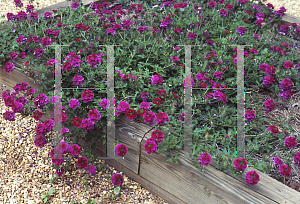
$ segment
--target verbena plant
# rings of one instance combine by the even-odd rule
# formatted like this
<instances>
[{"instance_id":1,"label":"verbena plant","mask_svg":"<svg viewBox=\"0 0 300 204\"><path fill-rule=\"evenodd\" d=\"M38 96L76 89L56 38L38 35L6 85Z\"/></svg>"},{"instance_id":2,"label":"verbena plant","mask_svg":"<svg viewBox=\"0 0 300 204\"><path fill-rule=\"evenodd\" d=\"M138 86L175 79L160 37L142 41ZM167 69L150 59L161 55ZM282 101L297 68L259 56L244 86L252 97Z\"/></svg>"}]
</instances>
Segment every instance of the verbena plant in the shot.
<instances>
[{"instance_id":1,"label":"verbena plant","mask_svg":"<svg viewBox=\"0 0 300 204\"><path fill-rule=\"evenodd\" d=\"M100 110L102 100L106 98L107 76L107 51L105 45L124 45L114 47L115 87L115 105L119 104L116 112L123 113L132 121L138 116L143 116L144 120L155 128L154 136L146 142L145 149L148 153L165 154L170 156L167 161L177 162L179 154L176 150L184 148L184 112L185 54L183 45L201 45L192 47L192 59L191 63L193 94L192 117L192 159L196 168L209 164L211 157L217 159L220 164L218 168L226 171L245 172L243 160L237 160L239 164L232 162L236 157L236 102L237 59L237 48L229 45L253 45L244 48L245 88L254 92L254 100L258 100L258 88L263 87L274 95L280 93L283 100L288 102L292 95L291 88L300 86L297 71L300 62L293 50L288 45L289 39L284 36L292 33L295 39L299 39L300 31L297 25L293 24L289 27L282 25L282 16L285 11L284 7L275 12L271 12L272 5L263 3L253 6L252 1L241 0L237 1L221 0L217 2L202 0L202 1L179 3L148 1L128 5L125 1L121 2L123 11L119 5L107 11L108 4L91 4L87 9L75 3L63 10L55 11L59 15L55 20L50 13L46 13L44 18L25 20L20 13L15 17L10 18L10 27L1 33L1 61L6 70L12 70L13 64L6 63L17 56L11 52L26 52L28 58L36 56L34 60L27 61L29 65L42 72L42 89L32 94L33 98L42 93L53 97L53 80L45 81L46 77L54 71L55 47L46 45L71 45L61 47L62 70L62 87L69 87L70 91L63 90L62 105L66 107L64 125L69 128L75 117L87 117L87 110L99 109L99 112L104 119L106 112L105 108ZM269 174L278 174L266 158L260 163L252 159L252 155L257 152L269 154L273 147L270 143L276 141L286 146L287 154L297 162L299 158L291 150L296 146L291 144L295 138L287 138L293 134L292 128L285 123L278 125L283 132L279 133L258 110L264 108L271 112L278 100L268 101L261 105L260 101L255 105L246 94L245 115L246 120L245 135L252 135L245 140L246 152L251 154L246 158L248 165ZM105 88L98 91L92 89L94 96L90 102L80 102L74 111L67 106L76 106L69 99L81 99L84 90L74 91L78 88L88 87ZM91 121L86 119L86 125L102 128L105 132L106 121ZM54 103L43 103L43 111L54 109ZM23 67L22 71L27 71L30 77L37 78L33 69L27 70ZM80 128L66 136L80 137ZM292 159L283 157L284 164L290 166ZM281 174L286 176L290 173L283 173L286 166L282 165ZM153 124L154 117L163 124ZM275 38L277 33L282 34L281 39ZM120 20L125 14L132 17ZM32 107L33 101L31 101L25 107ZM276 26L272 26L273 21L278 21ZM78 75L82 76L85 81L81 81ZM88 141L93 137L87 134ZM105 139L105 138L95 138L99 141ZM158 116L159 112L166 117ZM229 158L222 156L221 151ZM26 113L31 114L30 108Z\"/></svg>"}]
</instances>

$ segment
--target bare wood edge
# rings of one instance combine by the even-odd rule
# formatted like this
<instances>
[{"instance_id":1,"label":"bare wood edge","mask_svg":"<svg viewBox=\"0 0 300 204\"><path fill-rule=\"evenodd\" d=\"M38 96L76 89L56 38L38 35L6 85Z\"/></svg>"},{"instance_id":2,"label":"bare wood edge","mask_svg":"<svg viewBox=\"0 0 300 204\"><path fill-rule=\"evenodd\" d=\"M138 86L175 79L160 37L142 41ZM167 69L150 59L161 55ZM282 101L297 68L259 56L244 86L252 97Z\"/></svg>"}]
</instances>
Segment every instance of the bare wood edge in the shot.
<instances>
[{"instance_id":1,"label":"bare wood edge","mask_svg":"<svg viewBox=\"0 0 300 204\"><path fill-rule=\"evenodd\" d=\"M225 172L217 169L218 163L216 159L212 158L211 161L211 166L215 167L215 169L224 173L238 180L243 183L244 183L252 190L267 197L280 203L287 200L289 201L293 201L297 203L300 203L300 193L297 191L285 185L262 172L252 167L247 166L249 167L246 168L250 171L255 171L259 174L260 178L260 179L259 183L253 186L248 184L246 184L245 179L241 177L236 175L236 177L233 172ZM178 159L179 163L185 167L186 168L188 169L195 167L191 164L193 163L190 158L183 158L189 153L185 151L181 149L182 150L174 150L174 152L179 152L180 157L179 155ZM151 133L148 133L142 142L142 147L146 142L147 138L151 138ZM226 155L222 152L220 152L222 156L225 156L228 160L228 156ZM216 149L215 148L207 144L209 146L214 149ZM204 145L206 143L200 143ZM198 169L198 170L200 174L200 170Z\"/></svg>"},{"instance_id":2,"label":"bare wood edge","mask_svg":"<svg viewBox=\"0 0 300 204\"><path fill-rule=\"evenodd\" d=\"M106 163L112 166L119 171L124 173L127 177L129 177L140 184L143 187L149 190L154 194L161 197L165 200L170 203L183 204L188 204L167 191L154 184L150 181L142 177L120 163L116 160L112 159L105 160L105 164ZM106 153L104 153L103 149L97 148L93 150L93 154L99 156L106 156ZM85 147L88 145L84 140L80 139L78 142L79 145ZM74 137L70 139L72 140Z\"/></svg>"}]
</instances>

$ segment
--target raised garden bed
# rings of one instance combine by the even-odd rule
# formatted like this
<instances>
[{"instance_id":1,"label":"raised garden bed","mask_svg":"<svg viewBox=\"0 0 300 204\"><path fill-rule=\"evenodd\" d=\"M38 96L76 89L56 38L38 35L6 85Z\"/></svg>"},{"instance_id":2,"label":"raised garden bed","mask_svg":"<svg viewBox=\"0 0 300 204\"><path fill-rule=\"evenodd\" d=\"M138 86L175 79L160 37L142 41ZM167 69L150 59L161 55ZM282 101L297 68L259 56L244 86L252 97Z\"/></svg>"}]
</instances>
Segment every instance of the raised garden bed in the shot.
<instances>
[{"instance_id":1,"label":"raised garden bed","mask_svg":"<svg viewBox=\"0 0 300 204\"><path fill-rule=\"evenodd\" d=\"M199 171L192 163L190 159L184 157L188 154L183 150L176 150L179 154L178 165L165 160L169 157L165 155L148 155L143 148L146 141L151 135L150 131L156 124L151 126L145 123L139 118L132 123L122 114L119 119L115 121L115 138L128 147L128 152L123 160L119 160L108 159L106 162L136 181L149 190L171 203L272 203L300 203L300 193L292 189L278 181L251 167L247 167L251 171L256 171L260 176L260 180L258 185L253 186L246 184L243 178L233 175L233 173L226 173L214 168L218 165L216 160L212 158L212 163L205 168L204 172ZM41 88L40 85L20 71L20 65L25 61L15 60L12 62L17 66L12 73L7 73L1 67L0 72L0 84L6 84L6 87L12 91L16 83L21 83L25 81L33 88ZM96 142L97 150L93 151L95 156L106 157L106 145ZM68 2L62 2L58 6L54 5L38 11L42 14L53 9L60 9L68 6ZM293 22L300 23L300 19L286 14L283 18L285 24L289 25ZM52 117L52 112L48 111L41 121L42 122ZM79 139L78 144L87 147L93 143L87 144L83 139ZM101 135L101 130L96 128L93 132L97 134ZM82 1L85 6L93 1ZM53 76L46 76L48 80L53 80ZM0 90L1 95L4 90ZM104 1L97 1L100 3Z\"/></svg>"}]
</instances>

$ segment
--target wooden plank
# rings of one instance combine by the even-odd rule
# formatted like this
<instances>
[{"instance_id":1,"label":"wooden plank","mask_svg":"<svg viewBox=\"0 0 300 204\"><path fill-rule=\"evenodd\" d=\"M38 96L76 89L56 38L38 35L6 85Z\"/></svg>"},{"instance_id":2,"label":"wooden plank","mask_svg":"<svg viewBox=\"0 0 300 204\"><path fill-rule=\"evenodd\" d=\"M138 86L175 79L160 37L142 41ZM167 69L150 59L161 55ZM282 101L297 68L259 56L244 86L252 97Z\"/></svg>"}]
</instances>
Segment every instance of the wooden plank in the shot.
<instances>
[{"instance_id":1,"label":"wooden plank","mask_svg":"<svg viewBox=\"0 0 300 204\"><path fill-rule=\"evenodd\" d=\"M145 125L146 124L141 124L133 122L132 122L123 114L121 114L118 120L115 120L115 137L121 144L125 144L128 148L128 151L126 155L123 160L117 160L121 164L131 170L136 174L138 174L139 161L140 151L140 147L139 142L136 138L142 138L145 132L152 128Z\"/></svg>"},{"instance_id":2,"label":"wooden plank","mask_svg":"<svg viewBox=\"0 0 300 204\"><path fill-rule=\"evenodd\" d=\"M171 193L167 191L159 186L156 185L150 181L146 179L145 179L125 166L119 161L123 161L121 160L117 160L109 159L105 161L105 162L124 174L128 177L140 184L143 187L150 191L157 196L159 196L171 204L171 203L178 204L188 204ZM93 151L94 155L105 156L104 150L102 149L97 149ZM85 147L87 144L82 140L81 140L77 143L81 146ZM127 156L128 155L124 156L127 157Z\"/></svg>"},{"instance_id":3,"label":"wooden plank","mask_svg":"<svg viewBox=\"0 0 300 204\"><path fill-rule=\"evenodd\" d=\"M165 160L169 157L165 155L148 154L142 149L140 164L140 176L152 182L181 199L187 203L194 203L198 202L203 204L208 203L276 203L276 202L255 191L251 190L245 182L241 182L219 170L210 165L205 168L204 172L194 167L191 160L183 158L188 154L184 150L174 151L180 153L178 165ZM142 142L142 146L146 143L146 139L151 137L151 133L148 133Z\"/></svg>"},{"instance_id":4,"label":"wooden plank","mask_svg":"<svg viewBox=\"0 0 300 204\"><path fill-rule=\"evenodd\" d=\"M174 151L180 153L179 160L179 164L176 164L166 161L168 156L164 155L149 155L144 152L143 146L145 143L147 138L151 138L151 131L146 134L146 136L142 142L139 177L140 175L143 180L137 182L141 183L142 186L146 184L140 182L147 182L151 181L150 190L153 191L154 186L162 188L169 194L158 194L171 203L176 203L180 202L187 203L194 203L200 199L202 203L214 202L215 203L294 203L298 201L300 197L298 192L290 188L261 172L253 168L249 167L249 170L255 170L260 176L260 180L259 184L252 186L246 183L243 178L233 175L233 173L225 173L216 169L217 163L215 159L212 160L212 164L206 167L204 172L202 172L193 166L192 161L183 157L187 154L182 150ZM128 175L124 170L124 168L130 171L132 170L121 164L123 160L113 160L109 159L106 162ZM122 122L117 124L123 124L123 127L128 127L131 131L135 128L130 127L130 123ZM116 132L116 139L124 137ZM181 201L172 202L173 197L180 199ZM103 152L103 149L96 148L98 151ZM140 141L141 138L136 137L135 140ZM174 197L171 196L170 193L172 193ZM135 172L130 172L135 174Z\"/></svg>"}]
</instances>

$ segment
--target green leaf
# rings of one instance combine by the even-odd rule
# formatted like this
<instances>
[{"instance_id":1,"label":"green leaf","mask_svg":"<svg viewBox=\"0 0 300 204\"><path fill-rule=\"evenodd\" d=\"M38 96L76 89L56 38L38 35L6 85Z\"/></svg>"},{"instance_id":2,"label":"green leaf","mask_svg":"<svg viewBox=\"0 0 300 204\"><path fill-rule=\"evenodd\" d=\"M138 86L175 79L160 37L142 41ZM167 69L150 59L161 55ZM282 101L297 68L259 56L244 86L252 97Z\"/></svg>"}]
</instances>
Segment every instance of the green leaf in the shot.
<instances>
[{"instance_id":1,"label":"green leaf","mask_svg":"<svg viewBox=\"0 0 300 204\"><path fill-rule=\"evenodd\" d=\"M45 198L44 201L44 203L46 203L48 199L49 198Z\"/></svg>"},{"instance_id":2,"label":"green leaf","mask_svg":"<svg viewBox=\"0 0 300 204\"><path fill-rule=\"evenodd\" d=\"M114 192L117 194L119 194L120 190L120 189L119 185L118 187L114 188Z\"/></svg>"},{"instance_id":3,"label":"green leaf","mask_svg":"<svg viewBox=\"0 0 300 204\"><path fill-rule=\"evenodd\" d=\"M50 195L56 190L54 189L50 189L49 191L49 195Z\"/></svg>"}]
</instances>

